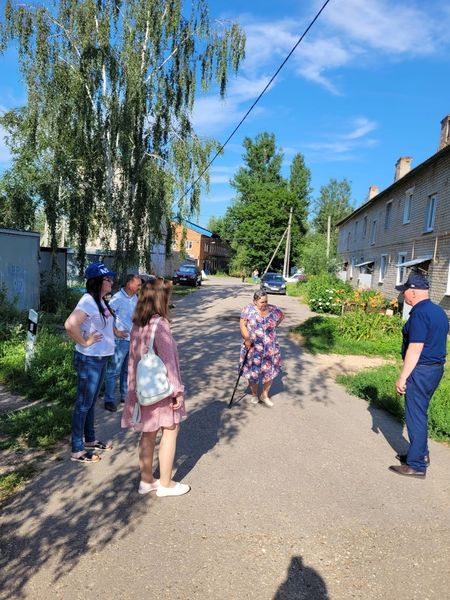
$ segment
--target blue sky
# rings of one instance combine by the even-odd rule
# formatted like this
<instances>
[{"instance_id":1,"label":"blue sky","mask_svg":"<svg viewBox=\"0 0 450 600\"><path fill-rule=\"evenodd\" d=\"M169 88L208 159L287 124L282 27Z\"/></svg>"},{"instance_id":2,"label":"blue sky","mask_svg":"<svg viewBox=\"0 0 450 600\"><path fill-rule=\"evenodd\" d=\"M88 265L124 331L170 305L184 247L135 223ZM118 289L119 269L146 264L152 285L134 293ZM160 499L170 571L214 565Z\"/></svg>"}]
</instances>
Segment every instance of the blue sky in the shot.
<instances>
[{"instance_id":1,"label":"blue sky","mask_svg":"<svg viewBox=\"0 0 450 600\"><path fill-rule=\"evenodd\" d=\"M351 180L355 207L365 201L369 185L376 184L382 190L392 183L396 159L406 155L413 157L413 168L437 150L441 119L450 113L450 77L449 58L450 4L436 0L331 0L324 12L243 126L211 168L211 190L209 195L203 194L198 222L205 227L210 216L223 216L235 193L228 182L242 162L242 138L264 131L274 132L279 147L284 151L284 171L287 176L292 156L301 151L312 174L313 198L319 195L320 187L333 178ZM230 19L240 23L247 35L247 57L237 77L231 79L226 100L222 102L214 92L199 97L194 112L194 121L198 133L224 141L262 89L322 4L322 0L295 0L246 2L209 0L212 19ZM0 57L0 110L21 104L24 98L14 54L9 52ZM7 166L9 157L0 136L0 169Z\"/></svg>"}]
</instances>

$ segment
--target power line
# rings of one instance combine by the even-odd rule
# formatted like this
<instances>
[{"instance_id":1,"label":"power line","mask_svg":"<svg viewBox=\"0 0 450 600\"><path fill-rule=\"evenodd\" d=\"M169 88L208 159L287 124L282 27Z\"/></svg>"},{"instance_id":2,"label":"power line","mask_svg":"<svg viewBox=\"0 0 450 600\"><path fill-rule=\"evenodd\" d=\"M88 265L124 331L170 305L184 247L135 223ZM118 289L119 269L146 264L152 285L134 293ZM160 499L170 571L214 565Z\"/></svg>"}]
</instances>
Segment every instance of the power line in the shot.
<instances>
[{"instance_id":1,"label":"power line","mask_svg":"<svg viewBox=\"0 0 450 600\"><path fill-rule=\"evenodd\" d=\"M326 0L322 6L308 26L292 48L269 81L256 99L239 122L225 141L220 147L201 173L191 185L184 193L179 200L180 202L189 193L208 170L217 157L221 154L225 147L233 137L247 118L267 90L278 75L281 70L307 34L319 17L330 1L331 0Z\"/></svg>"}]
</instances>

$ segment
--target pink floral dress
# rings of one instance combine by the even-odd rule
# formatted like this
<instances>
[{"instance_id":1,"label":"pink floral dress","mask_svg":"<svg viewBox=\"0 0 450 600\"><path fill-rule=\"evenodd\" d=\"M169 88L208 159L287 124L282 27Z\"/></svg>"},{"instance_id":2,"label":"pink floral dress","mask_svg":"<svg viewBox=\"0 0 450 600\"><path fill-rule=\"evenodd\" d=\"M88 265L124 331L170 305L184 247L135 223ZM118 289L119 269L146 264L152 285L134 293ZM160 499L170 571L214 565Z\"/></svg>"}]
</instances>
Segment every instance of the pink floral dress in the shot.
<instances>
[{"instance_id":1,"label":"pink floral dress","mask_svg":"<svg viewBox=\"0 0 450 600\"><path fill-rule=\"evenodd\" d=\"M157 326L154 341L154 351L163 361L167 369L169 380L173 388L172 395L151 406L142 406L140 422L133 423L133 412L137 401L136 386L136 369L141 356L146 352L150 334L150 329L155 315L145 327L139 327L133 325L130 337L130 346L128 368L128 390L120 424L124 428L132 428L136 431L149 432L156 431L161 427L171 427L186 419L186 414L184 398L179 409L173 409L172 402L173 398L184 395L184 386L181 379L177 346L171 332L169 322L162 317Z\"/></svg>"},{"instance_id":2,"label":"pink floral dress","mask_svg":"<svg viewBox=\"0 0 450 600\"><path fill-rule=\"evenodd\" d=\"M267 308L268 312L266 316L261 316L256 308L255 304L251 303L242 310L241 318L245 319L248 332L253 344L248 354L243 367L243 375L251 383L258 383L260 376L263 383L273 379L281 372L281 362L280 351L275 329L283 314L277 306L269 304ZM243 342L241 349L240 356L240 364L242 365L246 353L246 349Z\"/></svg>"}]
</instances>

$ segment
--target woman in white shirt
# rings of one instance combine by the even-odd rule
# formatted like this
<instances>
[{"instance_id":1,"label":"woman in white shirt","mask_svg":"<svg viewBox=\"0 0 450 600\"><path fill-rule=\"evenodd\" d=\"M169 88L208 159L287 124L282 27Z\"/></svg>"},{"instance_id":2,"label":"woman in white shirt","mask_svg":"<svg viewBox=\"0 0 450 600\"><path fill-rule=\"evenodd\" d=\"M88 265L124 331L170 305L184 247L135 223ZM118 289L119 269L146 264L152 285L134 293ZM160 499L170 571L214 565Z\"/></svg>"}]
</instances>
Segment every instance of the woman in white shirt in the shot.
<instances>
[{"instance_id":1,"label":"woman in white shirt","mask_svg":"<svg viewBox=\"0 0 450 600\"><path fill-rule=\"evenodd\" d=\"M99 462L100 457L93 452L97 449L108 450L112 447L96 438L94 427L95 404L104 376L108 360L114 353L114 315L104 297L110 293L115 273L109 271L104 264L96 262L88 266L85 276L87 280L85 293L65 323L65 328L68 334L76 343L74 355L74 366L77 373L77 393L72 422L72 447L71 460L83 463Z\"/></svg>"}]
</instances>

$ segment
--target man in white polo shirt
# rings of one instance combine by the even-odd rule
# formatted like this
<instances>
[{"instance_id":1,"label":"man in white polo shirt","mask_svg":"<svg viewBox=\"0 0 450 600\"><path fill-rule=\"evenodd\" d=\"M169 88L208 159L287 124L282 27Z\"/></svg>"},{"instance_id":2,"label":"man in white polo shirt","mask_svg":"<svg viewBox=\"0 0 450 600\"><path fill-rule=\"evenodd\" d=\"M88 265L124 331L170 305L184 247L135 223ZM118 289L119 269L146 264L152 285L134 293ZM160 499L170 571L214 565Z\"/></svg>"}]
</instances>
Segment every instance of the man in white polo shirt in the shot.
<instances>
[{"instance_id":1,"label":"man in white polo shirt","mask_svg":"<svg viewBox=\"0 0 450 600\"><path fill-rule=\"evenodd\" d=\"M114 355L108 364L105 379L105 387L104 408L111 412L117 411L114 391L117 378L120 377L120 396L121 402L125 401L127 391L128 359L130 339L130 333L132 325L132 318L137 302L137 293L141 286L141 279L139 275L129 274L126 277L124 286L115 294L109 303L115 314L115 351Z\"/></svg>"}]
</instances>

